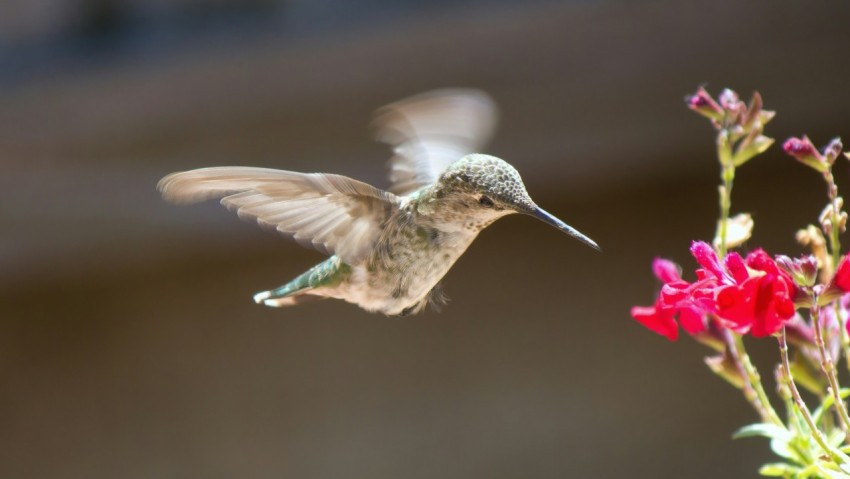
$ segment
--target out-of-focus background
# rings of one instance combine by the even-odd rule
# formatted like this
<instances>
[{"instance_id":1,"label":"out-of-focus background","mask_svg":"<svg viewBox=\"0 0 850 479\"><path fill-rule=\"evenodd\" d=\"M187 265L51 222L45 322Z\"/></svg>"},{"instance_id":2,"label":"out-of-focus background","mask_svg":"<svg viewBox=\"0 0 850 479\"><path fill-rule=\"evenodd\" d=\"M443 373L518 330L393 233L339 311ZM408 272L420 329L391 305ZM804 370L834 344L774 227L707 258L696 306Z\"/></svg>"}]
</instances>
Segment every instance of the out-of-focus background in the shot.
<instances>
[{"instance_id":1,"label":"out-of-focus background","mask_svg":"<svg viewBox=\"0 0 850 479\"><path fill-rule=\"evenodd\" d=\"M690 268L689 241L712 236L717 207L713 130L683 105L682 97L704 83L714 94L727 85L747 96L757 88L778 115L766 132L779 140L807 132L818 145L850 131L849 6L838 2L750 1L658 1L190 0L34 0L0 3L0 478L225 477L277 478L752 477L770 454L764 440L730 440L734 429L757 418L740 396L701 364L708 350L686 339L672 344L632 322L628 307L651 302L657 287L648 267L653 255L665 255ZM323 257L240 220L214 203L181 208L160 201L156 181L171 171L214 165L248 165L342 173L383 187L388 150L370 139L369 119L374 108L414 93L446 86L482 87L498 101L503 117L489 152L516 165L538 203L600 242L602 255L527 217L509 217L484 232L444 280L451 302L442 312L402 319L371 315L343 302L325 301L285 310L253 305L251 294L284 283ZM825 201L820 179L775 148L738 172L732 209L753 212L757 228L749 245L795 255L794 230L814 220ZM764 366L776 359L770 340L752 345ZM849 165L838 168L840 186L850 188Z\"/></svg>"}]
</instances>

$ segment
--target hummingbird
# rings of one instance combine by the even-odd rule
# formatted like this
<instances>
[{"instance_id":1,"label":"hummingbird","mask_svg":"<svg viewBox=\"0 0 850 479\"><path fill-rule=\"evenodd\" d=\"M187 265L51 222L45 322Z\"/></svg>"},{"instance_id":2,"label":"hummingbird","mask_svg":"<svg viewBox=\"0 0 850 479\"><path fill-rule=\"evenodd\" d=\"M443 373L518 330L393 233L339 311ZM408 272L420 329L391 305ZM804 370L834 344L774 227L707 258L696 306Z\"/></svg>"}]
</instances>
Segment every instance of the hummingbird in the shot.
<instances>
[{"instance_id":1,"label":"hummingbird","mask_svg":"<svg viewBox=\"0 0 850 479\"><path fill-rule=\"evenodd\" d=\"M518 213L532 216L599 250L594 241L535 204L516 169L501 158L479 153L493 134L498 117L494 101L486 93L471 89L446 89L424 93L387 105L376 112L374 122L377 140L391 145L394 155L389 162L391 187L386 191L344 176L324 173L304 173L264 168L236 166L203 168L173 173L162 178L157 186L165 200L176 203L192 203L215 198L238 214L328 255L330 257L280 287L255 294L255 302L276 308L329 297L344 300L371 312L403 316L420 312L427 304L442 301L441 279L483 229L506 215Z\"/></svg>"}]
</instances>

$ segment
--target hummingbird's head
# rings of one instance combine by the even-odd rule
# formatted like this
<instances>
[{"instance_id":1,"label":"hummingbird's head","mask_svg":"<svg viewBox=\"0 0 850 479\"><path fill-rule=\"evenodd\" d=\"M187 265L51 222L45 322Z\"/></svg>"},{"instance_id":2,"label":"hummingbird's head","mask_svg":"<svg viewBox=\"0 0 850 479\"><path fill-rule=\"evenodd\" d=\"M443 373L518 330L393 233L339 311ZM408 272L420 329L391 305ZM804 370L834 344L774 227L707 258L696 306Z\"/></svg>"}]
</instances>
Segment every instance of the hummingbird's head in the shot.
<instances>
[{"instance_id":1,"label":"hummingbird's head","mask_svg":"<svg viewBox=\"0 0 850 479\"><path fill-rule=\"evenodd\" d=\"M500 158L483 154L469 154L452 164L444 171L439 180L447 189L455 194L473 216L487 218L487 224L502 216L513 213L520 213L533 216L559 229L598 250L599 246L592 240L536 205L529 195L519 174L515 168Z\"/></svg>"}]
</instances>

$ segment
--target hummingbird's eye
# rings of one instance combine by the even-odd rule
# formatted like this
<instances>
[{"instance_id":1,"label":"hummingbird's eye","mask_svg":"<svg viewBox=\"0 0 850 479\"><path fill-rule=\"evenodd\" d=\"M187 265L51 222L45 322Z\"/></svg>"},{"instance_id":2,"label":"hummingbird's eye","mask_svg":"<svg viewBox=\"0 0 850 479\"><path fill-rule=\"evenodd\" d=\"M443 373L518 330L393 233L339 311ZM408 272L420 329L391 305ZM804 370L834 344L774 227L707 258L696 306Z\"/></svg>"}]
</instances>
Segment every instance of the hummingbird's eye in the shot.
<instances>
[{"instance_id":1,"label":"hummingbird's eye","mask_svg":"<svg viewBox=\"0 0 850 479\"><path fill-rule=\"evenodd\" d=\"M488 197L482 195L479 199L479 204L484 207L487 208L492 208L494 205L493 201Z\"/></svg>"}]
</instances>

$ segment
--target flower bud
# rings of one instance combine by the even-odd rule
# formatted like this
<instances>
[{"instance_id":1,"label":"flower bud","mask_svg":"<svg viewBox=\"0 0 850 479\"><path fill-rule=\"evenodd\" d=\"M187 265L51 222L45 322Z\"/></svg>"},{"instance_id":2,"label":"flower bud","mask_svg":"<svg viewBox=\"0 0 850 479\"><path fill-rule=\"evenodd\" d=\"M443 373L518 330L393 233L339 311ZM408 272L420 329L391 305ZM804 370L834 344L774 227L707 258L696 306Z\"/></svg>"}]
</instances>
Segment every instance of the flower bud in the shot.
<instances>
[{"instance_id":1,"label":"flower bud","mask_svg":"<svg viewBox=\"0 0 850 479\"><path fill-rule=\"evenodd\" d=\"M761 96L758 92L754 92L749 105L742 119L742 126L746 129L751 129L754 125L754 124L758 119L762 110L763 105ZM757 128L755 129L761 130L761 128Z\"/></svg>"},{"instance_id":2,"label":"flower bud","mask_svg":"<svg viewBox=\"0 0 850 479\"><path fill-rule=\"evenodd\" d=\"M828 262L828 254L826 248L826 242L820 230L813 225L809 225L806 229L799 230L796 234L796 239L801 245L810 249L812 253L817 259L818 265L821 269L821 281L826 282L831 278L832 273L830 260Z\"/></svg>"},{"instance_id":3,"label":"flower bud","mask_svg":"<svg viewBox=\"0 0 850 479\"><path fill-rule=\"evenodd\" d=\"M805 136L801 139L792 137L787 140L783 146L784 151L789 155L793 157L802 163L818 171L823 173L827 171L829 166L825 159L817 150L808 138Z\"/></svg>"},{"instance_id":4,"label":"flower bud","mask_svg":"<svg viewBox=\"0 0 850 479\"><path fill-rule=\"evenodd\" d=\"M832 223L833 207L831 204L827 204L819 215L819 223L821 224L822 228L827 235L831 233L832 229Z\"/></svg>"},{"instance_id":5,"label":"flower bud","mask_svg":"<svg viewBox=\"0 0 850 479\"><path fill-rule=\"evenodd\" d=\"M817 258L813 255L807 255L800 258L796 261L799 266L800 272L805 281L804 284L811 285L817 280L818 264Z\"/></svg>"},{"instance_id":6,"label":"flower bud","mask_svg":"<svg viewBox=\"0 0 850 479\"><path fill-rule=\"evenodd\" d=\"M804 256L798 259L793 259L784 255L777 255L775 259L777 264L786 272L791 276L798 285L808 287L813 286L817 278L818 266L816 257L813 255Z\"/></svg>"},{"instance_id":7,"label":"flower bud","mask_svg":"<svg viewBox=\"0 0 850 479\"><path fill-rule=\"evenodd\" d=\"M774 139L761 135L757 135L754 139L746 138L733 156L732 163L736 166L740 166L755 156L764 152L773 144Z\"/></svg>"},{"instance_id":8,"label":"flower bud","mask_svg":"<svg viewBox=\"0 0 850 479\"><path fill-rule=\"evenodd\" d=\"M724 115L723 109L708 93L703 87L700 87L695 94L686 97L686 101L690 109L710 119L718 121L722 120Z\"/></svg>"},{"instance_id":9,"label":"flower bud","mask_svg":"<svg viewBox=\"0 0 850 479\"><path fill-rule=\"evenodd\" d=\"M833 165L836 160L841 152L843 147L840 137L836 137L825 147L823 155L826 161L829 165Z\"/></svg>"},{"instance_id":10,"label":"flower bud","mask_svg":"<svg viewBox=\"0 0 850 479\"><path fill-rule=\"evenodd\" d=\"M740 369L727 351L722 354L704 358L706 364L713 372L721 377L734 386L739 389L744 388L745 380Z\"/></svg>"},{"instance_id":11,"label":"flower bud","mask_svg":"<svg viewBox=\"0 0 850 479\"><path fill-rule=\"evenodd\" d=\"M721 93L719 97L720 104L723 109L733 111L739 111L743 108L743 103L741 102L737 93L729 88L725 88Z\"/></svg>"}]
</instances>

